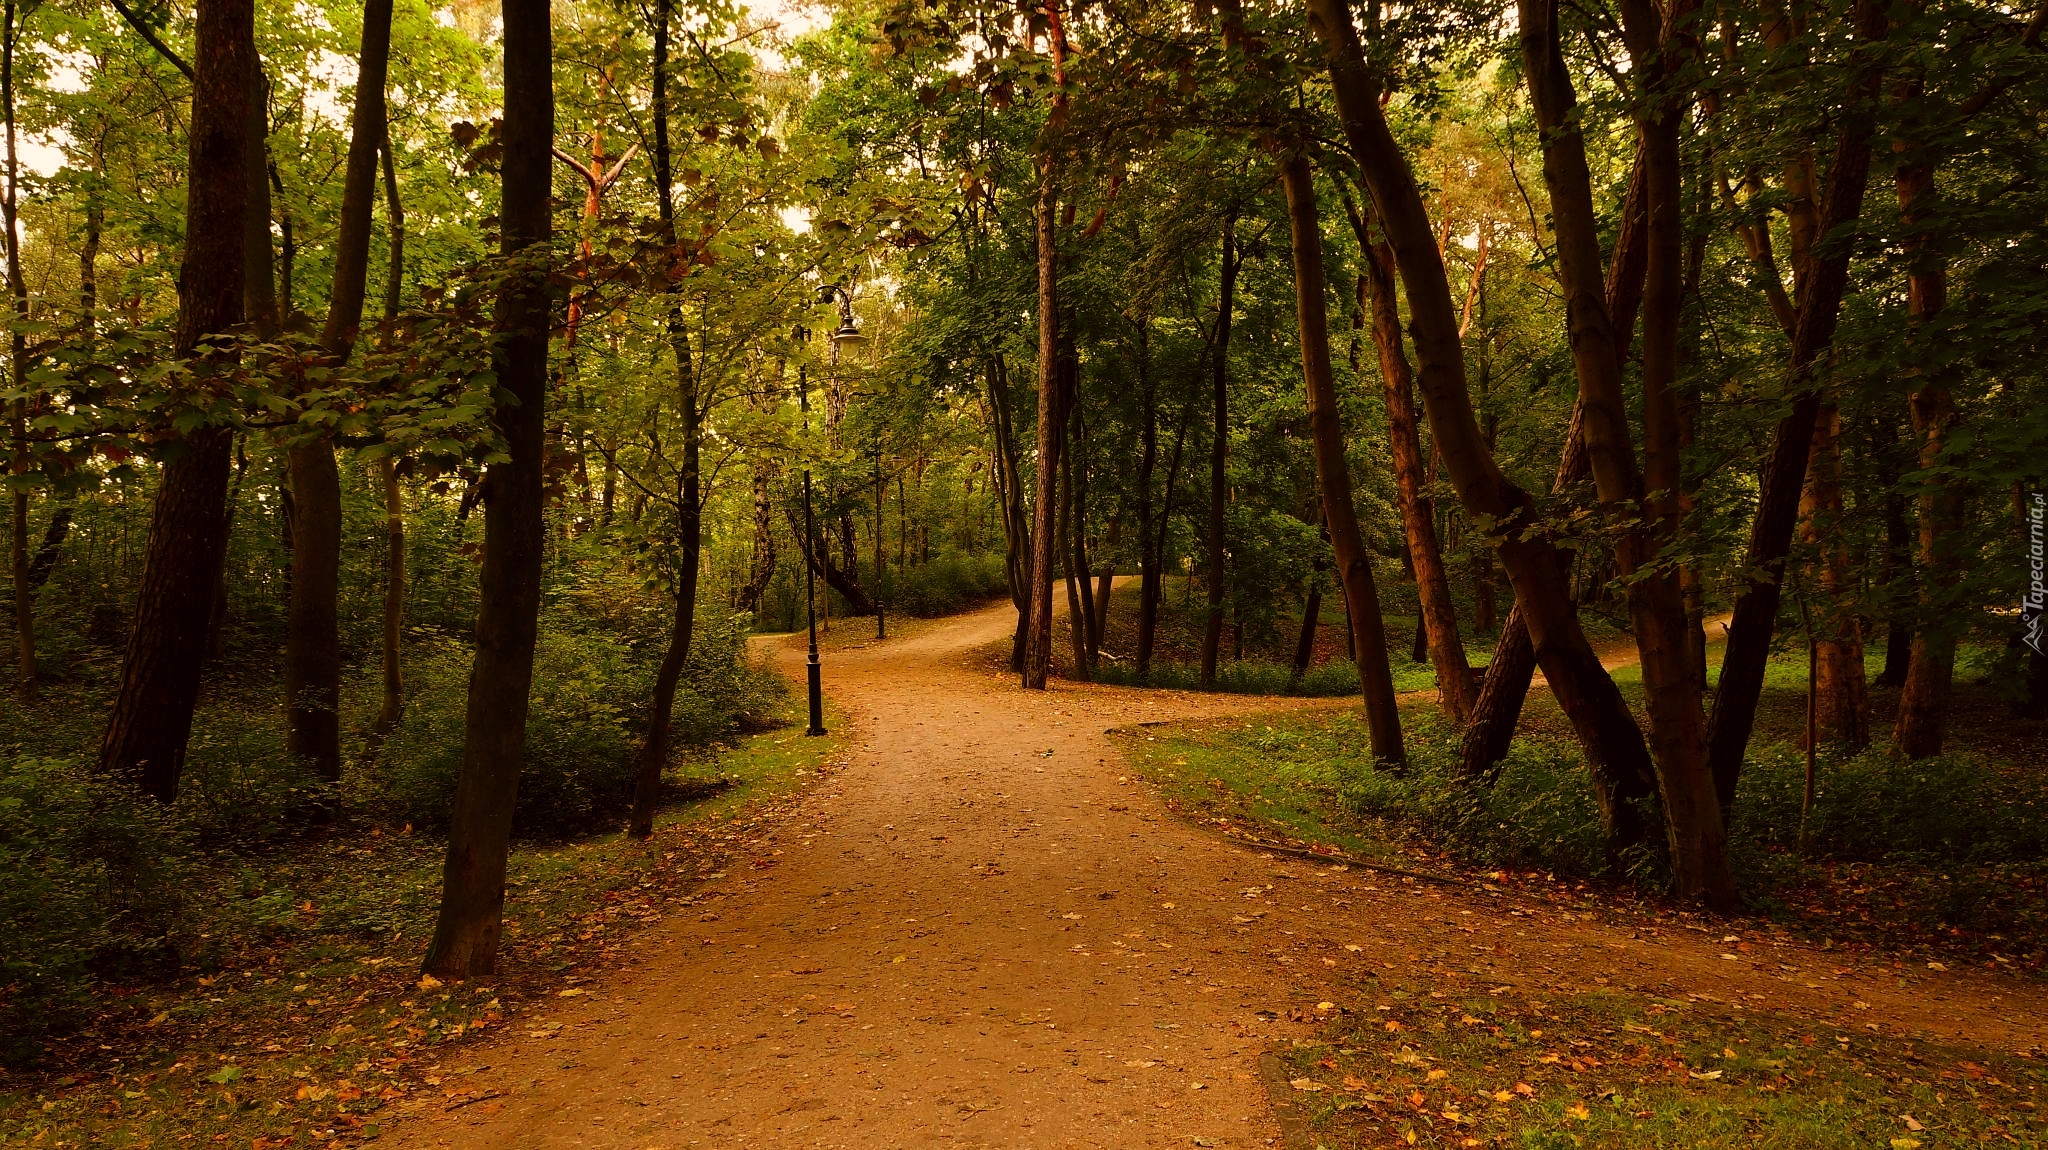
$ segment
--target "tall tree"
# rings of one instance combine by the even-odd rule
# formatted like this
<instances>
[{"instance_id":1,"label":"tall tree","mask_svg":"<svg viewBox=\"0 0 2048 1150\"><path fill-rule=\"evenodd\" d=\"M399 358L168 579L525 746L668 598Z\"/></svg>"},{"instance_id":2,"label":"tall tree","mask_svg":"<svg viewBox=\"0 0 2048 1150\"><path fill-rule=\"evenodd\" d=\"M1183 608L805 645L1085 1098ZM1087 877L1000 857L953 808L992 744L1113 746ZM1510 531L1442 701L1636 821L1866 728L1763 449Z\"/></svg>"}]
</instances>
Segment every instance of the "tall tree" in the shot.
<instances>
[{"instance_id":1,"label":"tall tree","mask_svg":"<svg viewBox=\"0 0 2048 1150\"><path fill-rule=\"evenodd\" d=\"M1330 356L1322 237L1312 171L1306 157L1297 151L1283 159L1281 172L1288 205L1300 344L1312 443L1325 520L1336 557L1353 639L1353 656L1360 683L1373 759L1400 769L1407 761L1387 653L1385 630L1367 551L1357 521Z\"/></svg>"},{"instance_id":2,"label":"tall tree","mask_svg":"<svg viewBox=\"0 0 2048 1150\"><path fill-rule=\"evenodd\" d=\"M1038 292L1038 408L1036 493L1030 537L1031 544L1029 620L1021 682L1028 689L1045 689L1050 660L1053 610L1052 585L1057 558L1053 524L1059 494L1056 479L1063 442L1064 417L1059 382L1060 305L1058 283L1057 215L1061 183L1058 137L1064 126L1068 108L1064 67L1068 44L1058 2L1044 5L1055 80L1045 144L1040 148L1037 201L1034 214Z\"/></svg>"},{"instance_id":3,"label":"tall tree","mask_svg":"<svg viewBox=\"0 0 2048 1150\"><path fill-rule=\"evenodd\" d=\"M1744 571L1755 573L1737 594L1708 728L1707 758L1724 815L1732 809L1761 690L1782 595L1783 567L1790 545L1822 395L1817 383L1824 353L1832 343L1847 286L1851 247L1839 233L1860 216L1869 175L1874 127L1872 105L1882 84L1884 60L1873 48L1886 37L1885 17L1874 0L1857 0L1852 18L1862 49L1841 102L1840 125L1815 226L1823 247L1802 262L1786 389L1793 404L1774 429L1746 549Z\"/></svg>"},{"instance_id":4,"label":"tall tree","mask_svg":"<svg viewBox=\"0 0 2048 1150\"><path fill-rule=\"evenodd\" d=\"M1675 569L1657 563L1659 547L1676 537L1681 482L1677 381L1683 240L1679 120L1684 105L1678 84L1680 40L1691 5L1674 3L1657 29L1655 8L1645 0L1623 6L1626 36L1660 47L1637 51L1650 64L1641 93L1647 106L1639 115L1648 211L1642 388L1647 475L1637 470L1614 322L1606 309L1597 226L1576 95L1564 61L1556 0L1518 0L1522 54L1532 103L1543 134L1544 177L1551 194L1560 281L1566 296L1566 318L1583 408L1582 431L1599 498L1620 529L1613 551L1624 578L1643 671L1651 741L1662 796L1675 885L1680 896L1727 910L1737 902L1720 812L1703 757L1699 680L1693 671L1683 598Z\"/></svg>"},{"instance_id":5,"label":"tall tree","mask_svg":"<svg viewBox=\"0 0 2048 1150\"><path fill-rule=\"evenodd\" d=\"M1414 400L1413 373L1402 344L1398 302L1395 296L1395 260L1391 247L1378 237L1347 195L1345 205L1361 247L1364 272L1360 280L1380 370L1403 531L1416 580L1421 625L1427 639L1427 653L1434 666L1441 708L1452 724L1465 724L1476 702L1477 689L1457 627L1456 616L1436 528L1434 504L1426 492L1427 478Z\"/></svg>"},{"instance_id":6,"label":"tall tree","mask_svg":"<svg viewBox=\"0 0 2048 1150\"><path fill-rule=\"evenodd\" d=\"M341 770L339 715L341 670L338 605L343 509L339 474L332 439L318 427L302 431L287 449L292 485L293 569L283 674L289 751L311 763L319 777L338 782ZM349 146L344 173L332 292L320 346L330 368L351 358L365 309L373 210L377 194L380 152L386 136L386 87L391 39L392 0L366 0Z\"/></svg>"},{"instance_id":7,"label":"tall tree","mask_svg":"<svg viewBox=\"0 0 2048 1150\"><path fill-rule=\"evenodd\" d=\"M168 803L177 792L201 681L208 613L193 606L211 602L222 569L227 530L226 500L233 430L210 420L177 439L165 454L118 690L98 757L101 771L132 778L146 794ZM252 0L200 0L195 9L194 79L189 126L185 245L179 282L179 317L172 349L186 367L181 398L197 402L215 378L235 366L230 346L206 341L230 335L243 318L245 169L261 152L248 133L249 76L255 67Z\"/></svg>"},{"instance_id":8,"label":"tall tree","mask_svg":"<svg viewBox=\"0 0 2048 1150\"><path fill-rule=\"evenodd\" d=\"M1527 529L1535 525L1534 501L1499 470L1479 430L1467 389L1457 312L1432 227L1414 175L1391 132L1380 106L1381 81L1367 64L1346 0L1309 0L1309 20L1324 49L1345 134L1382 218L1409 303L1411 336L1418 363L1417 380L1437 448L1468 515L1491 523L1500 535L1499 552L1527 621L1536 658L1553 686L1570 681L1559 697L1586 752L1611 849L1641 836L1633 804L1654 783L1639 729L1580 626L1568 581L1568 565L1552 541Z\"/></svg>"},{"instance_id":9,"label":"tall tree","mask_svg":"<svg viewBox=\"0 0 2048 1150\"><path fill-rule=\"evenodd\" d=\"M1222 633L1227 559L1226 516L1228 493L1226 470L1229 447L1229 346L1241 254L1236 246L1236 220L1234 212L1224 219L1218 275L1218 310L1210 338L1210 357L1212 417L1207 535L1206 607L1200 658L1200 686L1214 687Z\"/></svg>"},{"instance_id":10,"label":"tall tree","mask_svg":"<svg viewBox=\"0 0 2048 1150\"><path fill-rule=\"evenodd\" d=\"M668 750L668 738L675 694L693 641L702 539L703 505L700 468L704 414L697 370L693 361L680 278L667 284L666 336L676 371L676 406L683 423L681 459L676 475L677 567L673 574L670 639L657 672L652 714L640 753L629 833L639 839L650 835ZM661 238L671 251L678 251L672 171L669 57L673 0L655 0L652 114L654 140L653 170Z\"/></svg>"},{"instance_id":11,"label":"tall tree","mask_svg":"<svg viewBox=\"0 0 2048 1150\"><path fill-rule=\"evenodd\" d=\"M465 717L463 758L453 803L439 917L424 969L442 977L465 978L492 973L502 926L505 869L526 733L544 557L543 450L549 332L551 146L554 118L549 0L503 0L504 81L502 141L501 252L505 262L494 322L493 368L503 395L493 417L505 445L505 459L489 466L484 479L485 534L474 662Z\"/></svg>"}]
</instances>

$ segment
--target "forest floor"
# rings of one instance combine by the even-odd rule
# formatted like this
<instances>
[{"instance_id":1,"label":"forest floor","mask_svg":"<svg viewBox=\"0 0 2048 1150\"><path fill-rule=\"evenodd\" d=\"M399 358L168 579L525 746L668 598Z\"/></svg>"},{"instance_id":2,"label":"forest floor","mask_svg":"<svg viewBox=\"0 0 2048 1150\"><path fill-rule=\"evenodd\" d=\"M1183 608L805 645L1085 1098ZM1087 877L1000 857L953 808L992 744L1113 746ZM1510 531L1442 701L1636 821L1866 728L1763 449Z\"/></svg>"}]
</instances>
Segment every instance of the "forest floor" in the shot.
<instances>
[{"instance_id":1,"label":"forest floor","mask_svg":"<svg viewBox=\"0 0 2048 1150\"><path fill-rule=\"evenodd\" d=\"M465 1048L460 1087L406 1099L382 1140L408 1146L1229 1146L1575 1144L1881 1145L1943 1145L1910 1110L1918 1088L1985 1113L1975 1137L2037 1144L2048 995L2035 981L1825 953L1751 921L1717 922L1673 914L1612 920L1569 890L1513 889L1470 877L1405 874L1235 843L1183 820L1127 765L1111 731L1136 725L1342 703L1070 685L1030 694L988 669L983 651L1015 622L1002 604L887 640L841 648L826 661L827 692L851 721L845 765L786 806L693 901L621 946L618 968L584 978ZM1812 1103L1791 1137L1761 1138L1749 1108L1778 1096ZM788 673L801 675L800 638L769 641ZM1327 1120L1350 1112L1375 1119L1337 1129Z\"/></svg>"}]
</instances>

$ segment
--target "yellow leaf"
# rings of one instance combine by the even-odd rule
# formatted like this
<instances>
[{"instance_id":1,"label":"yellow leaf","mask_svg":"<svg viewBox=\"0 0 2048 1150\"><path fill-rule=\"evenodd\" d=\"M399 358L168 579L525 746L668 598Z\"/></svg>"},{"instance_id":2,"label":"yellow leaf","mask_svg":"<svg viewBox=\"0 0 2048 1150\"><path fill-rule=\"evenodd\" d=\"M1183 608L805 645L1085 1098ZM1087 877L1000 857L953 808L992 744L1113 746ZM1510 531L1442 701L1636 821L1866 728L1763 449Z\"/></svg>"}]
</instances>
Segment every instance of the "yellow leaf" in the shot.
<instances>
[{"instance_id":1,"label":"yellow leaf","mask_svg":"<svg viewBox=\"0 0 2048 1150\"><path fill-rule=\"evenodd\" d=\"M422 990L431 990L443 986L442 982L430 974L423 974L415 985Z\"/></svg>"},{"instance_id":2,"label":"yellow leaf","mask_svg":"<svg viewBox=\"0 0 2048 1150\"><path fill-rule=\"evenodd\" d=\"M1590 1112L1582 1100L1575 1103L1565 1111L1566 1117L1582 1120L1589 1120Z\"/></svg>"}]
</instances>

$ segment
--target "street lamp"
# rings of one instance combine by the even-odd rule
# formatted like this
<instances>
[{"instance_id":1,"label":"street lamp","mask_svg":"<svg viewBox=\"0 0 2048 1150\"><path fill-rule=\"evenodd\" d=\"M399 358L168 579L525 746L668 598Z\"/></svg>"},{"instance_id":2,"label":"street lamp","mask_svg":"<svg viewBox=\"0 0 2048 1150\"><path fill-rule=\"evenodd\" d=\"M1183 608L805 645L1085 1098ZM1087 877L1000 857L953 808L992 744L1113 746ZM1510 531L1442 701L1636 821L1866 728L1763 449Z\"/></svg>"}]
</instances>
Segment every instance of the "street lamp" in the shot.
<instances>
[{"instance_id":1,"label":"street lamp","mask_svg":"<svg viewBox=\"0 0 2048 1150\"><path fill-rule=\"evenodd\" d=\"M812 505L811 475L807 460L803 473L803 494L805 525L804 551L806 583L806 610L808 631L807 686L809 714L808 736L822 736L826 734L822 712L821 668L818 649L815 604L815 557L812 549L815 545L815 530ZM799 364L799 394L804 434L808 434L808 398L807 365ZM798 342L807 342L811 332L799 326L793 333Z\"/></svg>"}]
</instances>

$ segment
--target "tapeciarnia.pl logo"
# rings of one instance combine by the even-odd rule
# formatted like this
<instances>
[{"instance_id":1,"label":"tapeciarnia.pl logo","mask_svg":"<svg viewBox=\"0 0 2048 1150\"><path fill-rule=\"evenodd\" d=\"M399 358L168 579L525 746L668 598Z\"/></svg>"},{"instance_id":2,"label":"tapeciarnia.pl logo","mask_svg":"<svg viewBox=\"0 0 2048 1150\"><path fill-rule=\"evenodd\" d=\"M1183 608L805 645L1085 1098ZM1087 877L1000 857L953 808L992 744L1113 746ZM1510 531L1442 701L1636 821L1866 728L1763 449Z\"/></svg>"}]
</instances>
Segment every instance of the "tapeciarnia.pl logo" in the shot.
<instances>
[{"instance_id":1,"label":"tapeciarnia.pl logo","mask_svg":"<svg viewBox=\"0 0 2048 1150\"><path fill-rule=\"evenodd\" d=\"M2028 554L2030 569L2029 583L2022 605L2022 622L2026 632L2025 641L2037 654L2048 655L2048 541L2044 541L2044 529L2048 529L2048 494L2033 492L2028 502Z\"/></svg>"}]
</instances>

